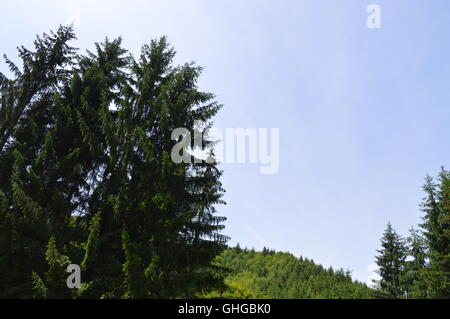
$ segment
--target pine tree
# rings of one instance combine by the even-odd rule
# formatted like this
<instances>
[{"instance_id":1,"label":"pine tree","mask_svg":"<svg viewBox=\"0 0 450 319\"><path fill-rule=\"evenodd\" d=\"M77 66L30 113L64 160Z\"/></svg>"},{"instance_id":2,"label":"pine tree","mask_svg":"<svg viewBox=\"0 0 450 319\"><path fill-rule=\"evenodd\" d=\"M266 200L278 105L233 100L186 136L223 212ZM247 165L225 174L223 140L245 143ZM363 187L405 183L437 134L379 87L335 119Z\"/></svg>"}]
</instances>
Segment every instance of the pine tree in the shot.
<instances>
[{"instance_id":1,"label":"pine tree","mask_svg":"<svg viewBox=\"0 0 450 319\"><path fill-rule=\"evenodd\" d=\"M405 268L406 248L403 240L400 235L398 235L389 222L381 240L381 249L377 251L379 254L376 258L376 263L379 268L379 273L381 277L380 283L380 287L384 292L388 293L390 297L397 298L402 297L404 293L404 288L402 280Z\"/></svg>"}]
</instances>

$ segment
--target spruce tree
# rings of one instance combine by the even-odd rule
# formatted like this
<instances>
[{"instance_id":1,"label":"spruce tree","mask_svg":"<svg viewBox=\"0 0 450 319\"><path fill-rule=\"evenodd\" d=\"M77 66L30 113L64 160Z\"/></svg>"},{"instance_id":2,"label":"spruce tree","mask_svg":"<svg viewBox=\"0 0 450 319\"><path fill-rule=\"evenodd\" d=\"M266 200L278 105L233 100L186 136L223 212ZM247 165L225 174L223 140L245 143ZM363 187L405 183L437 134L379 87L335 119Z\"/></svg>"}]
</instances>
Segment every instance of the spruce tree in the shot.
<instances>
[{"instance_id":1,"label":"spruce tree","mask_svg":"<svg viewBox=\"0 0 450 319\"><path fill-rule=\"evenodd\" d=\"M83 287L69 294L80 298L195 297L198 292L216 286L220 280L213 271L211 262L224 248L228 238L221 234L225 218L216 215L216 205L221 204L224 191L220 182L221 172L214 163L196 162L175 164L169 156L176 142L171 139L172 130L182 127L194 132L196 121L200 120L210 127L212 118L222 107L214 99L214 94L198 90L196 83L202 69L192 63L178 66L172 64L175 53L164 37L143 46L139 58L133 58L121 45L121 38L96 44L95 51L77 55L68 42L75 37L70 27L60 27L57 32L37 38L34 52L20 46L19 55L23 62L21 69L6 58L14 77L10 79L0 73L0 278L7 278L0 283L0 295L4 297L67 297L61 272L68 261L79 264L83 273Z\"/></svg>"},{"instance_id":2,"label":"spruce tree","mask_svg":"<svg viewBox=\"0 0 450 319\"><path fill-rule=\"evenodd\" d=\"M450 298L450 172L443 168L439 174L437 184L429 175L427 178L423 188L427 195L422 202L422 209L425 214L424 221L421 225L422 226L429 252L428 256L430 263L425 272L425 278L430 296L436 298Z\"/></svg>"},{"instance_id":3,"label":"spruce tree","mask_svg":"<svg viewBox=\"0 0 450 319\"><path fill-rule=\"evenodd\" d=\"M423 280L424 272L428 264L428 253L425 239L420 231L419 231L414 228L410 228L410 235L406 238L407 248L407 253L408 257L405 263L405 270L403 280L407 295L410 298L427 298L427 290Z\"/></svg>"},{"instance_id":4,"label":"spruce tree","mask_svg":"<svg viewBox=\"0 0 450 319\"><path fill-rule=\"evenodd\" d=\"M380 288L392 298L398 298L403 296L404 292L404 288L402 280L405 268L406 250L403 238L396 233L389 222L381 240L381 249L377 250L379 254L376 258L376 263L379 268L379 273L381 277L380 283Z\"/></svg>"},{"instance_id":5,"label":"spruce tree","mask_svg":"<svg viewBox=\"0 0 450 319\"><path fill-rule=\"evenodd\" d=\"M71 119L67 114L68 110L59 106L59 93L63 91L70 78L70 67L76 51L67 43L75 37L70 28L62 27L55 33L45 34L34 41L34 51L19 46L19 54L22 64L18 66L5 56L6 61L12 73L12 79L0 73L0 196L1 200L0 217L0 295L4 297L29 297L34 296L32 275L35 283L39 281L35 274L44 274L48 269L46 258L47 244L52 236L57 238L58 243L67 242L70 235L68 229L71 216L69 212L74 210L80 179L76 167L76 160L74 150L70 145L73 139Z\"/></svg>"}]
</instances>

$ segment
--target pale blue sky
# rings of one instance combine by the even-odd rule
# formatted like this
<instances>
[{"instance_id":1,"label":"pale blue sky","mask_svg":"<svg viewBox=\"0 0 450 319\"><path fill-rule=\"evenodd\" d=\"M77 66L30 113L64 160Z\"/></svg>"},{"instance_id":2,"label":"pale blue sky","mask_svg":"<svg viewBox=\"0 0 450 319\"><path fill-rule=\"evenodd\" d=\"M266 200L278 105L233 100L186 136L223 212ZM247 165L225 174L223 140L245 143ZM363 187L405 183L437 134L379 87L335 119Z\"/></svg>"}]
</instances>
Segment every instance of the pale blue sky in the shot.
<instances>
[{"instance_id":1,"label":"pale blue sky","mask_svg":"<svg viewBox=\"0 0 450 319\"><path fill-rule=\"evenodd\" d=\"M75 45L84 50L106 37L123 37L125 47L136 53L141 45L160 35L166 35L178 51L177 62L196 61L205 68L199 87L214 92L224 107L216 119L216 127L255 127L280 128L280 171L274 175L261 175L257 165L224 165L225 172L223 178L228 206L219 208L219 213L228 217L225 234L232 236L231 243L260 249L264 246L303 255L327 266L349 268L357 279L365 281L382 233L388 220L403 234L421 220L418 205L422 197L421 186L426 173L435 174L441 165L450 166L450 106L450 2L446 0L341 0L245 1L239 0L103 1L50 0L46 1L1 1L0 35L1 51L14 58L16 45L30 46L35 34L49 31L67 22L70 7L80 8L80 18ZM375 30L366 28L366 7L372 3L380 4L382 11L382 29ZM3 63L0 71L6 71Z\"/></svg>"}]
</instances>

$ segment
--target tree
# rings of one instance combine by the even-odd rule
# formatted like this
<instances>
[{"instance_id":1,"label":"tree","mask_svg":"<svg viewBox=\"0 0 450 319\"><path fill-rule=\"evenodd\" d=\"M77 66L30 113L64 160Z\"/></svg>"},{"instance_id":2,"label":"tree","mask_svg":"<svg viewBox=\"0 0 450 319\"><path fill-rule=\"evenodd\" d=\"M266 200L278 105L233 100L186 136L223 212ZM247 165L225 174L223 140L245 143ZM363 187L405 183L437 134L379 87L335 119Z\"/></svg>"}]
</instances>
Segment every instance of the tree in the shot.
<instances>
[{"instance_id":1,"label":"tree","mask_svg":"<svg viewBox=\"0 0 450 319\"><path fill-rule=\"evenodd\" d=\"M390 224L382 240L383 249L379 251L380 255L377 258L377 262L381 269L382 273L381 287L391 296L397 297L405 293L407 298L450 298L450 172L442 168L436 181L431 177L427 175L423 189L427 193L421 204L421 210L425 213L423 217L423 223L418 226L422 229L418 230L411 228L409 236L406 240L406 252L402 253L405 248L403 241L393 230Z\"/></svg>"},{"instance_id":2,"label":"tree","mask_svg":"<svg viewBox=\"0 0 450 319\"><path fill-rule=\"evenodd\" d=\"M423 188L427 195L422 202L422 210L425 214L423 218L424 222L421 224L429 251L428 256L430 264L424 272L427 285L430 296L436 298L450 298L450 172L442 168L438 178L438 183L435 183L432 177L428 176Z\"/></svg>"},{"instance_id":3,"label":"tree","mask_svg":"<svg viewBox=\"0 0 450 319\"><path fill-rule=\"evenodd\" d=\"M222 234L224 217L216 216L216 205L221 204L224 191L220 182L221 172L214 163L192 161L176 164L169 157L175 142L170 134L176 127L202 131L212 125L212 117L221 109L213 94L198 90L196 83L202 69L192 63L178 66L172 64L175 53L164 37L143 46L139 58L134 58L122 47L120 38L97 43L95 52L79 55L67 43L75 37L70 27L60 27L58 31L36 39L34 52L19 47L19 56L23 62L22 70L6 58L15 78L9 79L0 73L0 277L9 278L0 283L0 296L20 297L52 295L60 288L59 276L47 276L57 272L53 261L50 273L48 249L82 266L84 281L81 288L72 294L76 297L130 298L139 297L193 297L198 291L217 286L217 277L211 269L211 262L224 248L228 238ZM194 126L197 120L204 122L206 127L202 129Z\"/></svg>"},{"instance_id":4,"label":"tree","mask_svg":"<svg viewBox=\"0 0 450 319\"><path fill-rule=\"evenodd\" d=\"M394 298L402 297L404 293L404 289L402 279L405 267L406 249L403 238L395 232L390 223L389 222L381 240L381 249L377 250L379 254L376 258L376 263L379 269L379 273L381 277L380 284L380 288Z\"/></svg>"},{"instance_id":5,"label":"tree","mask_svg":"<svg viewBox=\"0 0 450 319\"><path fill-rule=\"evenodd\" d=\"M74 58L74 49L67 44L75 36L70 28L62 27L55 33L45 34L34 42L34 51L19 46L19 57L22 61L21 69L5 56L6 61L13 76L12 80L0 73L0 249L0 297L31 297L34 293L32 289L32 272L43 275L47 269L46 255L47 244L53 235L58 243L70 241L70 213L76 206L78 189L82 180L82 172L78 172L76 162L76 146L77 140L73 133L72 119L66 113L71 111L59 106L58 92L62 92L69 81L71 72L68 70ZM72 140L71 145L66 144L65 140Z\"/></svg>"},{"instance_id":6,"label":"tree","mask_svg":"<svg viewBox=\"0 0 450 319\"><path fill-rule=\"evenodd\" d=\"M427 298L426 292L427 290L423 280L424 271L428 264L428 253L425 239L419 231L412 227L410 230L410 235L406 238L407 248L407 258L405 264L405 270L403 280L408 298L409 297L414 298Z\"/></svg>"}]
</instances>

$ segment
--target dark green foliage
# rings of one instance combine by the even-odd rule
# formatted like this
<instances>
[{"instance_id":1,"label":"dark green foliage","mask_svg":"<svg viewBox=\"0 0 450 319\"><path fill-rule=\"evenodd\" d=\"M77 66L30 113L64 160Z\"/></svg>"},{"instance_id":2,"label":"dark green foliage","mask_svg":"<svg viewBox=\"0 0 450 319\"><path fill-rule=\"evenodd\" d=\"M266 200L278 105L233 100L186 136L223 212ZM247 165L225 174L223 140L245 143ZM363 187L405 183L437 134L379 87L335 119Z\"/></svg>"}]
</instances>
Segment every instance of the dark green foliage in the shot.
<instances>
[{"instance_id":1,"label":"dark green foliage","mask_svg":"<svg viewBox=\"0 0 450 319\"><path fill-rule=\"evenodd\" d=\"M382 240L382 248L376 262L380 267L382 279L380 288L391 296L413 298L437 298L450 299L450 172L442 168L436 183L433 178L428 176L423 187L426 195L421 205L422 210L425 214L423 218L424 222L420 225L421 231L412 229L407 240L407 248L405 251L401 238L391 229L390 224Z\"/></svg>"},{"instance_id":2,"label":"dark green foliage","mask_svg":"<svg viewBox=\"0 0 450 319\"><path fill-rule=\"evenodd\" d=\"M429 297L436 298L450 298L450 172L442 168L436 184L431 177L427 177L426 182L423 188L427 195L422 204L422 209L425 214L423 224L421 225L428 249L428 255L429 265L422 270L421 275L425 283Z\"/></svg>"},{"instance_id":3,"label":"dark green foliage","mask_svg":"<svg viewBox=\"0 0 450 319\"><path fill-rule=\"evenodd\" d=\"M408 250L404 273L402 279L404 287L405 288L407 297L412 298L427 298L427 289L424 284L422 270L428 266L427 258L428 254L426 242L420 231L413 228L411 228L409 237L407 237L407 246Z\"/></svg>"},{"instance_id":4,"label":"dark green foliage","mask_svg":"<svg viewBox=\"0 0 450 319\"><path fill-rule=\"evenodd\" d=\"M139 58L135 59L121 46L121 39L96 44L96 50L80 56L67 44L74 36L71 28L61 27L55 34L45 35L35 41L35 51L19 48L22 68L5 59L15 78L9 79L0 73L0 279L0 297L78 297L83 298L192 297L201 289L218 285L211 262L223 249L228 238L220 234L225 217L216 217L214 205L221 204L224 191L219 180L221 173L213 163L174 163L169 156L175 142L171 138L172 131L179 126L194 131L194 121L200 120L208 124L220 108L212 94L199 91L196 84L202 69L192 64L172 66L174 51L163 38L144 45ZM81 265L83 282L82 287L74 292L67 289L65 267L72 262Z\"/></svg>"},{"instance_id":5,"label":"dark green foliage","mask_svg":"<svg viewBox=\"0 0 450 319\"><path fill-rule=\"evenodd\" d=\"M387 228L381 240L381 249L377 251L379 254L376 258L376 263L379 268L379 273L381 277L380 283L380 287L383 291L387 292L390 297L395 298L401 297L404 293L404 289L402 280L405 269L406 251L406 247L403 239L395 231L389 222Z\"/></svg>"},{"instance_id":6,"label":"dark green foliage","mask_svg":"<svg viewBox=\"0 0 450 319\"><path fill-rule=\"evenodd\" d=\"M353 281L348 271L341 270L326 269L310 260L302 258L296 258L292 254L279 252L267 253L268 249L264 252L245 251L234 248L225 251L215 259L215 263L230 270L225 281L229 289L219 294L216 290L202 296L204 297L217 298L283 298L294 299L299 298L303 299L316 298L374 298L374 291L364 284Z\"/></svg>"}]
</instances>

